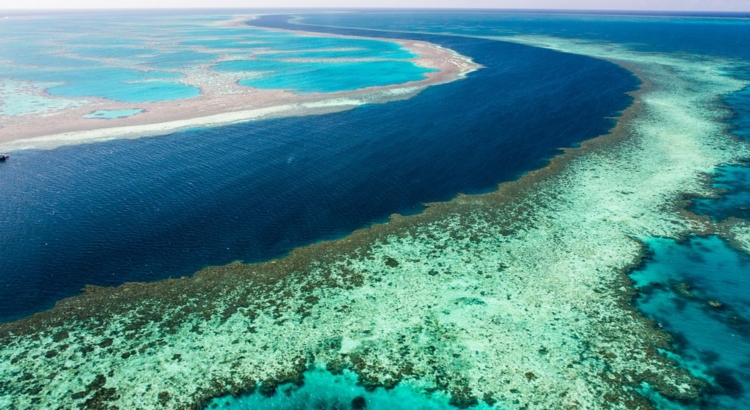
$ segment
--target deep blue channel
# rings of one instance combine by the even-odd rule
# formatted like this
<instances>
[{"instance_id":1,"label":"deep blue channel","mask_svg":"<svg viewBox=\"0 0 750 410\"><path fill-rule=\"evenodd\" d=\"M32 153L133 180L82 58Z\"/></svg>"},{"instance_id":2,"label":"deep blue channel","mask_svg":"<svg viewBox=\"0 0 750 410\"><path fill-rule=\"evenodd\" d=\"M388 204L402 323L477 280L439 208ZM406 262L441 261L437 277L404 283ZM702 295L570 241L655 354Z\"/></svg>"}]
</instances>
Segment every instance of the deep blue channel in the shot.
<instances>
[{"instance_id":1,"label":"deep blue channel","mask_svg":"<svg viewBox=\"0 0 750 410\"><path fill-rule=\"evenodd\" d=\"M78 294L85 284L116 285L129 281L148 281L190 275L205 266L223 264L236 260L251 262L281 256L293 248L321 240L338 237L396 213L417 213L425 202L447 200L459 193L476 193L493 189L497 184L544 165L558 150L604 133L614 125L613 118L632 102L626 92L637 89L638 79L614 64L590 58L496 41L435 35L383 33L341 29L315 28L325 32L383 37L405 37L433 42L470 56L486 67L466 79L428 89L410 100L362 107L343 113L255 122L238 125L176 133L165 136L60 148L52 151L20 151L0 166L0 320L16 319L53 306L60 299ZM285 26L286 16L258 19L254 23L272 27Z\"/></svg>"}]
</instances>

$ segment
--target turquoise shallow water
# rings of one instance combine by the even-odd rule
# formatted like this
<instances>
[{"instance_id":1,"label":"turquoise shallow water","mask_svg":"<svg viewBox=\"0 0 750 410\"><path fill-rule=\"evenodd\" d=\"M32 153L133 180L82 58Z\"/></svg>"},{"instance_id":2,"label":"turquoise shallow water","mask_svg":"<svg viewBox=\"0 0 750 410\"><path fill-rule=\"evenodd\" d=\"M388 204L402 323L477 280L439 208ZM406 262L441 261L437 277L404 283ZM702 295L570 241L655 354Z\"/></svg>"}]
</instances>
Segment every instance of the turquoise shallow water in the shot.
<instances>
[{"instance_id":1,"label":"turquoise shallow water","mask_svg":"<svg viewBox=\"0 0 750 410\"><path fill-rule=\"evenodd\" d=\"M347 91L376 86L383 86L421 80L425 78L425 74L436 71L417 66L410 62L402 60L417 56L395 43L372 40L326 37L303 37L303 41L288 42L288 36L274 36L266 38L260 38L252 44L222 40L202 40L201 45L217 48L239 48L246 47L255 48L263 52L258 58L224 61L212 67L220 71L259 71L263 74L241 80L238 84L265 89L287 89L300 94ZM373 61L346 61L353 59L388 59ZM289 61L292 59L316 59L316 61ZM341 59L345 61L321 61L326 59Z\"/></svg>"},{"instance_id":2,"label":"turquoise shallow water","mask_svg":"<svg viewBox=\"0 0 750 410\"><path fill-rule=\"evenodd\" d=\"M261 47L264 43L260 41L255 41L248 39L241 38L236 40L228 39L200 39L181 42L182 45L191 46L199 46L211 49L231 49L250 50Z\"/></svg>"},{"instance_id":3,"label":"turquoise shallow water","mask_svg":"<svg viewBox=\"0 0 750 410\"><path fill-rule=\"evenodd\" d=\"M254 75L239 84L264 88L282 88L301 93L342 91L419 80L429 71L404 60L418 57L394 42L365 39L316 36L303 36L290 32L245 28L224 28L211 25L230 16L183 14L143 14L129 19L114 15L98 15L96 19L81 15L64 15L31 19L4 20L0 27L1 48L0 81L4 79L56 84L46 91L53 96L73 98L96 97L129 103L168 101L191 98L201 95L198 86L177 81L189 70L211 70L210 66L218 64L217 71L226 70L225 60L229 55L243 62L254 59L253 53L262 53L264 60L272 60L274 66L259 79ZM284 61L293 58L329 59L312 64L296 63ZM384 61L339 61L331 59L378 59ZM330 81L332 76L339 77L339 81Z\"/></svg>"},{"instance_id":4,"label":"turquoise shallow water","mask_svg":"<svg viewBox=\"0 0 750 410\"><path fill-rule=\"evenodd\" d=\"M294 37L292 33L254 30L251 37L246 34L235 38L228 38L224 35L217 39L201 39L185 41L181 44L203 46L214 49L248 49L278 51L285 51L284 58L312 56L317 54L308 54L325 50L336 53L332 57L339 58L374 58L407 59L418 56L395 43L364 39L308 36L300 37ZM320 58L324 58L326 54L321 52Z\"/></svg>"},{"instance_id":5,"label":"turquoise shallow water","mask_svg":"<svg viewBox=\"0 0 750 410\"><path fill-rule=\"evenodd\" d=\"M414 58L416 55L395 43L385 42L373 40L327 37L308 37L304 44L295 44L287 42L281 42L272 46L273 50L284 50L292 52L291 55L303 49L297 56L302 57L307 53L315 50L332 49L347 49L340 52L337 57L358 58L380 58L403 59Z\"/></svg>"},{"instance_id":6,"label":"turquoise shallow water","mask_svg":"<svg viewBox=\"0 0 750 410\"><path fill-rule=\"evenodd\" d=\"M719 168L712 176L713 186L720 191L720 197L705 199L701 198L693 199L690 210L701 215L707 215L716 221L721 221L731 217L746 219L750 219L750 168L745 166L733 165L728 165Z\"/></svg>"},{"instance_id":7,"label":"turquoise shallow water","mask_svg":"<svg viewBox=\"0 0 750 410\"><path fill-rule=\"evenodd\" d=\"M214 399L207 407L208 409L247 410L265 409L284 410L444 410L456 409L449 402L449 398L439 393L426 394L424 390L402 384L388 390L381 387L374 389L368 389L358 384L356 375L348 371L335 375L323 369L313 369L305 372L303 380L297 383L289 383L279 386L275 394L268 391L266 395L258 393L234 397L230 396ZM489 409L490 407L483 403L470 407L474 409Z\"/></svg>"},{"instance_id":8,"label":"turquoise shallow water","mask_svg":"<svg viewBox=\"0 0 750 410\"><path fill-rule=\"evenodd\" d=\"M154 81L149 79L142 82L124 83L114 83L109 80L99 81L88 81L76 84L69 84L53 87L47 90L49 94L62 97L99 97L110 100L121 102L134 103L168 101L190 98L199 96L201 92L198 88L168 81Z\"/></svg>"},{"instance_id":9,"label":"turquoise shallow water","mask_svg":"<svg viewBox=\"0 0 750 410\"><path fill-rule=\"evenodd\" d=\"M655 238L646 241L653 254L642 269L636 271L631 275L642 295L637 299L637 306L673 335L683 364L695 374L711 382L712 386L703 407L717 409L750 408L750 306L750 257L733 249L718 237L695 238L679 244L672 240Z\"/></svg>"},{"instance_id":10,"label":"turquoise shallow water","mask_svg":"<svg viewBox=\"0 0 750 410\"><path fill-rule=\"evenodd\" d=\"M335 64L316 62L288 62L280 60L259 59L261 60L240 60L230 61L218 64L215 69L223 71L258 71L264 73L259 77L240 80L239 84L266 89L290 89L300 94L322 92L333 92L353 90L375 86L382 86L420 80L425 78L425 74L437 71L416 66L410 62L394 61L343 62Z\"/></svg>"}]
</instances>

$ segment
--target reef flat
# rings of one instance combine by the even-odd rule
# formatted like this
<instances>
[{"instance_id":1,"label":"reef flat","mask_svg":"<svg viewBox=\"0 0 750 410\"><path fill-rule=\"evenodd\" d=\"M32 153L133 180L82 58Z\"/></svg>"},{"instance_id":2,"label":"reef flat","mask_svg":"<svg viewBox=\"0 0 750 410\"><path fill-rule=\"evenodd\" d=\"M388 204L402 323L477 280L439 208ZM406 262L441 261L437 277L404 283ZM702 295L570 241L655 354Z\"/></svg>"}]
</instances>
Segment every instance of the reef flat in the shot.
<instances>
[{"instance_id":1,"label":"reef flat","mask_svg":"<svg viewBox=\"0 0 750 410\"><path fill-rule=\"evenodd\" d=\"M623 64L639 75L644 85L612 133L565 152L544 169L528 174L490 194L458 197L450 202L432 204L419 216L394 216L389 222L361 230L345 238L297 249L285 258L255 265L236 263L202 270L193 277L108 288L88 287L82 296L61 301L53 310L0 327L0 406L7 408L87 406L91 408L202 408L211 397L259 390L272 395L279 383L297 382L309 365L323 366L335 373L347 369L356 373L363 385L391 387L401 382L419 381L424 389L444 391L455 406L465 408L483 402L503 409L586 408L652 408L652 404L638 390L645 389L674 400L695 400L703 385L658 350L670 350L668 336L631 306L632 288L626 273L640 260L644 247L637 237L679 237L711 227L712 221L682 212L682 193L712 194L700 176L721 164L731 163L749 155L748 146L731 137L722 121L730 114L718 104L718 97L748 85L723 74L732 62L692 59L629 51L609 45L585 44L551 38L513 38L517 41L604 58ZM747 229L737 226L737 242L746 241Z\"/></svg>"},{"instance_id":2,"label":"reef flat","mask_svg":"<svg viewBox=\"0 0 750 410\"><path fill-rule=\"evenodd\" d=\"M428 86L442 84L462 78L480 67L468 58L436 45L420 41L374 39L280 30L261 30L247 25L248 16L207 23L190 21L187 27L170 34L170 41L165 40L158 24L129 26L115 20L113 31L130 29L142 45L125 47L117 44L103 47L94 39L82 37L80 28L72 29L69 43L57 44L47 38L34 42L21 36L20 40L13 37L13 26L0 26L0 31L9 32L8 47L0 56L4 66L0 73L0 150L51 149L61 146L104 141L112 139L162 135L175 131L201 127L217 126L260 119L319 114L348 110L363 105L409 98ZM138 111L140 115L111 117L104 121L92 121L92 113L106 111ZM314 77L315 71L340 78L332 86L320 87L320 81L300 81L301 77ZM29 55L24 57L23 46L16 42L30 43ZM19 24L20 18L5 20L4 25ZM236 69L223 69L238 62ZM35 26L21 26L32 32ZM61 24L52 19L50 25ZM370 70L367 76L360 70Z\"/></svg>"}]
</instances>

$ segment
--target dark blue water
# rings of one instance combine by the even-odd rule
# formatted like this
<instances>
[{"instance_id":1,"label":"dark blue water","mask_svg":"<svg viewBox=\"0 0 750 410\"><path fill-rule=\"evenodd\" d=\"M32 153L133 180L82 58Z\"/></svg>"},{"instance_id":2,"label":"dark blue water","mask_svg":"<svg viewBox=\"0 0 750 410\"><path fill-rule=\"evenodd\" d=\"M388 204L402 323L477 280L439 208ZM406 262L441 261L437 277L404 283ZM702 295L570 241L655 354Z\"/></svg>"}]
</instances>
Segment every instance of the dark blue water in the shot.
<instances>
[{"instance_id":1,"label":"dark blue water","mask_svg":"<svg viewBox=\"0 0 750 410\"><path fill-rule=\"evenodd\" d=\"M333 374L323 369L317 368L305 371L301 385L290 383L279 386L274 395L267 397L257 392L244 395L219 397L210 402L206 409L247 410L267 409L282 410L452 410L457 409L446 395L438 391L428 393L423 389L403 384L399 384L390 390L380 387L373 389L366 389L358 380L356 375L348 371L337 374ZM473 410L483 410L490 409L489 405L482 402L469 408Z\"/></svg>"},{"instance_id":2,"label":"dark blue water","mask_svg":"<svg viewBox=\"0 0 750 410\"><path fill-rule=\"evenodd\" d=\"M693 373L710 382L698 409L750 409L750 255L733 248L717 237L692 238L684 243L654 238L648 243L655 256L640 270L632 275L645 291L638 301L638 307L676 337L675 351L681 356L679 360ZM697 198L692 200L690 210L718 222L733 218L750 220L750 168L747 163L719 166L712 175L712 185L721 191L718 197L709 199ZM727 96L724 101L735 113L730 122L734 127L732 131L738 138L747 140L750 133L750 96L746 90Z\"/></svg>"},{"instance_id":3,"label":"dark blue water","mask_svg":"<svg viewBox=\"0 0 750 410\"><path fill-rule=\"evenodd\" d=\"M721 166L712 176L713 186L720 191L720 197L707 199L701 198L692 200L690 210L701 215L708 215L715 221L723 221L730 217L746 219L750 220L750 168L746 166L733 165Z\"/></svg>"},{"instance_id":4,"label":"dark blue water","mask_svg":"<svg viewBox=\"0 0 750 410\"><path fill-rule=\"evenodd\" d=\"M623 93L635 89L638 81L624 69L603 61L523 46L477 39L421 35L393 35L431 41L473 57L487 67L464 80L428 89L410 100L363 107L344 113L264 121L137 140L117 141L45 151L18 152L0 167L0 315L5 321L51 307L59 299L77 294L85 284L115 285L128 281L149 281L192 274L200 268L236 260L257 261L279 256L297 246L342 235L396 213L417 212L425 202L449 199L459 192L474 193L491 189L499 182L514 179L524 172L544 165L555 150L604 133L615 123L610 117L625 109L632 99ZM281 18L263 18L269 25L282 24ZM349 34L352 30L327 30Z\"/></svg>"},{"instance_id":5,"label":"dark blue water","mask_svg":"<svg viewBox=\"0 0 750 410\"><path fill-rule=\"evenodd\" d=\"M676 335L677 349L686 368L710 381L710 387L700 407L704 409L731 409L750 408L750 256L730 246L716 237L692 239L684 243L656 239L649 243L655 256L642 270L633 274L637 281L647 280L646 291L638 304L647 314L662 322L666 329ZM750 220L750 168L747 163L720 166L712 175L713 186L721 191L717 198L692 200L690 210L718 222L733 218ZM729 122L733 127L732 131L739 139L750 140L750 92L744 90L728 96L723 100L735 113Z\"/></svg>"},{"instance_id":6,"label":"dark blue water","mask_svg":"<svg viewBox=\"0 0 750 410\"><path fill-rule=\"evenodd\" d=\"M422 80L426 74L435 70L417 66L410 59L417 56L394 42L344 37L326 37L301 36L285 31L216 27L216 23L230 17L206 14L133 14L127 15L100 12L95 15L57 15L45 18L4 19L0 27L0 37L4 45L0 49L0 78L34 82L48 93L60 97L99 97L129 103L164 101L196 97L200 94L199 87L174 81L187 75L186 69L200 65L209 70L235 71L241 85L306 93L349 91L374 86L384 86ZM13 95L5 97L5 105L14 106ZM312 62L289 61L296 58L324 60ZM123 47L123 37L134 43ZM234 59L226 62L227 48ZM347 61L347 59L371 59L367 61Z\"/></svg>"},{"instance_id":7,"label":"dark blue water","mask_svg":"<svg viewBox=\"0 0 750 410\"><path fill-rule=\"evenodd\" d=\"M719 222L731 217L750 220L750 157L743 163L726 165L719 167L711 174L712 186L718 190L718 198L694 198L689 209L697 214L710 216L714 221ZM732 110L733 115L727 122L732 126L731 131L739 140L750 141L750 88L731 94L723 98L724 104ZM750 78L750 68L734 73L740 77Z\"/></svg>"},{"instance_id":8,"label":"dark blue water","mask_svg":"<svg viewBox=\"0 0 750 410\"><path fill-rule=\"evenodd\" d=\"M221 71L248 72L271 72L260 77L253 77L242 79L237 83L241 85L262 89L282 89L289 90L297 94L328 93L354 90L377 86L385 86L423 80L428 73L439 71L418 66L409 61L399 61L385 60L379 61L329 62L291 62L281 59L257 59L253 60L235 60L225 61L215 65L213 69ZM337 81L330 81L333 77ZM282 57L288 57L282 53Z\"/></svg>"}]
</instances>

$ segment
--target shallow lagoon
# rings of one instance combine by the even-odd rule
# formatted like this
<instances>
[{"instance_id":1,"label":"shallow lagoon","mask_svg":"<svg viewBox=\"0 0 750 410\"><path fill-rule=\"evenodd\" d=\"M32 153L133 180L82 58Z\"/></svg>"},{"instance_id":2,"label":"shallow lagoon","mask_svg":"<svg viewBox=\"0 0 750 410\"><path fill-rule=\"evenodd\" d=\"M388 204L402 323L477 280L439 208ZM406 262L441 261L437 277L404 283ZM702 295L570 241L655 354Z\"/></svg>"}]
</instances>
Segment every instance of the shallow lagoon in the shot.
<instances>
[{"instance_id":1,"label":"shallow lagoon","mask_svg":"<svg viewBox=\"0 0 750 410\"><path fill-rule=\"evenodd\" d=\"M27 81L34 83L54 83L51 87L46 87L46 92L53 96L72 98L99 97L115 101L134 103L161 101L195 97L201 94L198 88L173 81L184 76L180 73L160 71L142 71L131 69L108 67L101 68L63 69L44 69L28 71L10 67L4 74L0 69L0 76L4 75L16 80ZM13 95L8 95L9 100L6 104L13 104Z\"/></svg>"},{"instance_id":2,"label":"shallow lagoon","mask_svg":"<svg viewBox=\"0 0 750 410\"><path fill-rule=\"evenodd\" d=\"M177 51L157 54L143 59L141 65L146 66L160 68L173 68L188 67L208 63L217 59L220 55L209 53L186 50L184 51Z\"/></svg>"},{"instance_id":3,"label":"shallow lagoon","mask_svg":"<svg viewBox=\"0 0 750 410\"><path fill-rule=\"evenodd\" d=\"M711 394L706 398L708 408L750 408L750 318L750 257L733 249L718 237L696 238L680 243L671 240L654 238L646 241L653 255L643 267L631 275L642 295L637 299L638 306L662 327L674 335L678 351L685 366L697 375L712 382Z\"/></svg>"},{"instance_id":4,"label":"shallow lagoon","mask_svg":"<svg viewBox=\"0 0 750 410\"><path fill-rule=\"evenodd\" d=\"M718 198L698 198L692 199L692 203L689 209L697 214L710 216L714 221L722 221L730 217L746 219L750 219L750 168L745 166L735 165L727 165L719 168L711 176L713 187L720 191Z\"/></svg>"},{"instance_id":5,"label":"shallow lagoon","mask_svg":"<svg viewBox=\"0 0 750 410\"><path fill-rule=\"evenodd\" d=\"M83 16L64 16L3 21L0 30L3 41L0 57L7 63L0 66L0 82L3 78L36 83L60 82L46 91L53 96L72 98L98 97L115 101L132 103L168 101L191 98L201 95L198 88L178 81L190 70L208 70L207 66L218 63L234 52L242 53L235 58L248 58L255 52L267 53L264 58L275 60L276 68L259 81L248 79L240 83L249 86L290 89L300 93L331 92L394 84L421 79L427 71L405 60L418 57L394 42L351 38L301 36L294 33L246 28L225 28L212 25L226 16L198 16L175 14L157 18L147 15L136 16L129 20L119 16L101 15L94 19ZM282 61L291 58L381 59L386 61L360 61L356 66L340 61L317 62L316 70L306 70L305 76L313 77L310 82L302 81L300 76L291 75L296 64ZM326 76L344 74L344 80L326 87ZM12 95L5 95L6 102L13 104Z\"/></svg>"}]
</instances>

